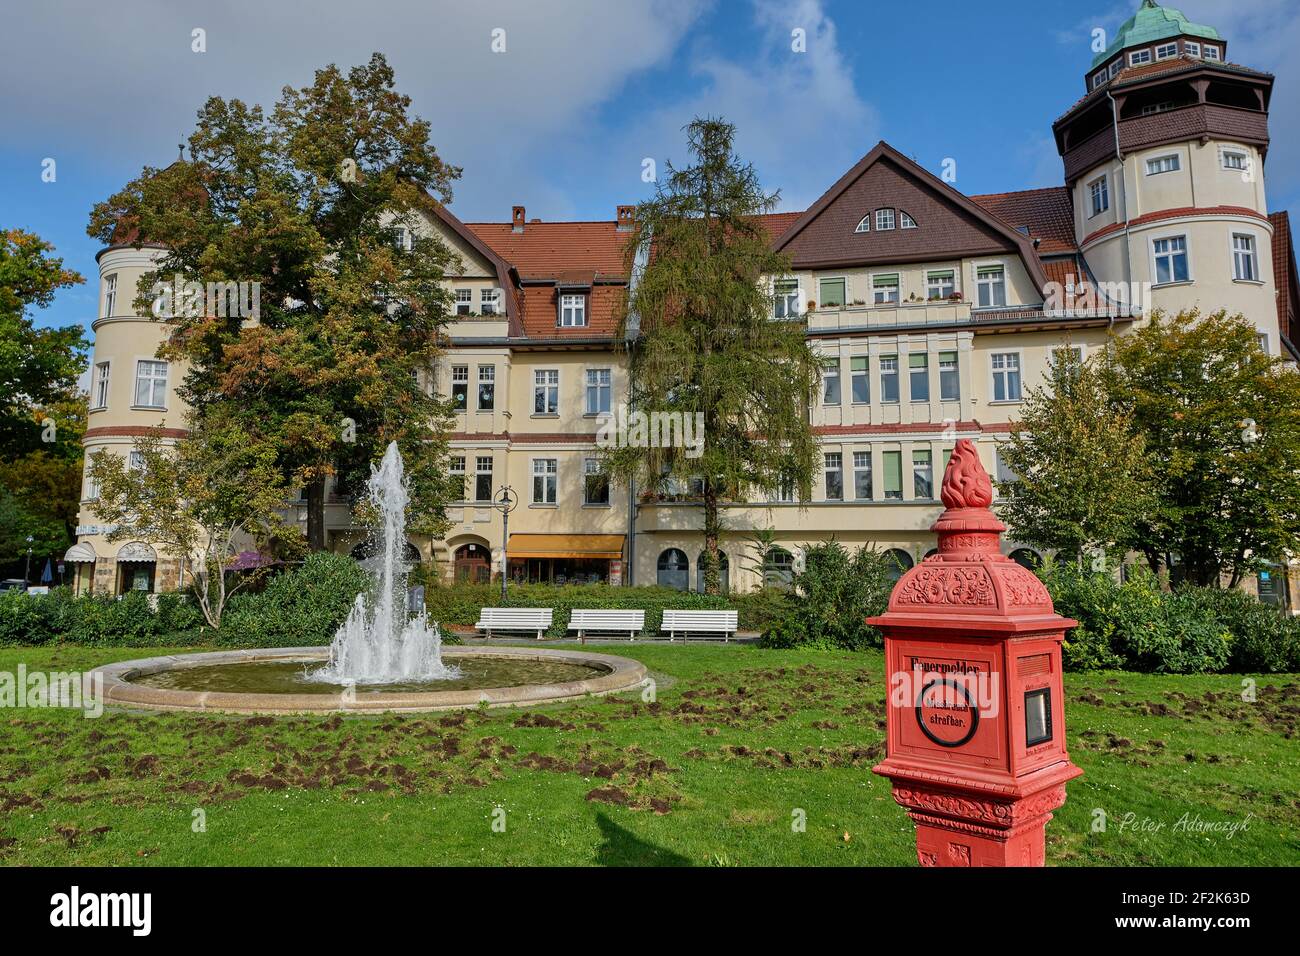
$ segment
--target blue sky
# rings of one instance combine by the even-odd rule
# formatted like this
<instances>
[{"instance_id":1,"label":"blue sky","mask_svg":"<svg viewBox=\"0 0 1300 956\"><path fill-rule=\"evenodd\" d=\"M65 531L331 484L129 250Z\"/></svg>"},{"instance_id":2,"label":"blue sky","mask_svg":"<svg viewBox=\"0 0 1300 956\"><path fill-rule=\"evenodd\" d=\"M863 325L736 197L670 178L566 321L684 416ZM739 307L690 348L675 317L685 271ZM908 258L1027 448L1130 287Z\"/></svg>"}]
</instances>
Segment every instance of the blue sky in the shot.
<instances>
[{"instance_id":1,"label":"blue sky","mask_svg":"<svg viewBox=\"0 0 1300 956\"><path fill-rule=\"evenodd\" d=\"M84 234L89 209L146 166L172 161L204 97L216 94L270 104L284 84L304 85L320 64L360 64L376 49L386 53L415 112L433 122L433 140L446 160L465 168L451 208L464 220L506 220L513 204L524 204L529 217L612 219L615 206L646 197L642 160L683 159L681 127L697 114L722 115L738 125L738 148L788 209L803 209L881 138L936 172L947 157L956 161L958 189L975 194L1060 184L1050 124L1083 93L1093 27L1114 31L1140 0L963 2L889 3L824 0L487 0L474 4L433 0L322 0L306 5L259 0L123 0L119 3L48 0L8 11L0 48L0 81L9 93L0 104L0 225L28 229L47 239L89 282L60 294L38 323L88 325L95 312L97 246ZM1230 60L1277 74L1266 177L1271 208L1300 208L1300 78L1293 66L1300 43L1300 0L1186 0L1175 7L1226 35ZM56 159L57 181L41 182L41 162ZM791 30L805 30L806 53L791 50ZM205 30L207 52L192 52L192 30ZM491 51L492 30L505 29L505 53Z\"/></svg>"}]
</instances>

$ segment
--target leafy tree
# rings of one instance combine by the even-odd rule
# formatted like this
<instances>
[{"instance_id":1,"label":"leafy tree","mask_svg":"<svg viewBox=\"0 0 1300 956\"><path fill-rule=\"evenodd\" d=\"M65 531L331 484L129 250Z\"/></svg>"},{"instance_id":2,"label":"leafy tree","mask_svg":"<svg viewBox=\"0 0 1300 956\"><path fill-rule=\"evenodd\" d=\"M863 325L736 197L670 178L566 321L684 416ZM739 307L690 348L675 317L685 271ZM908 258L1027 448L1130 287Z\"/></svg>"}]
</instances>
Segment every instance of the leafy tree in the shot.
<instances>
[{"instance_id":1,"label":"leafy tree","mask_svg":"<svg viewBox=\"0 0 1300 956\"><path fill-rule=\"evenodd\" d=\"M719 120L698 118L686 128L693 164L679 170L670 164L653 198L639 205L626 253L626 267L636 280L628 301L624 332L640 331L630 352L631 412L702 414L704 447L698 456L688 447L622 448L606 453L605 468L621 478L640 477L650 488L662 488L665 481L696 481L703 513L705 550L701 560L707 594L720 592L721 507L725 500L741 498L749 488L772 490L783 485L798 487L801 500L808 501L818 450L809 422L809 402L820 377L820 362L806 340L803 321L775 321L768 278L789 273L789 258L774 252L759 216L774 209L779 195L765 193L754 170L733 152L734 126Z\"/></svg>"},{"instance_id":2,"label":"leafy tree","mask_svg":"<svg viewBox=\"0 0 1300 956\"><path fill-rule=\"evenodd\" d=\"M172 447L157 428L134 442L134 450L139 453L140 467L130 468L125 458L103 450L91 457L90 473L101 489L93 508L100 519L114 527L109 540L144 539L158 544L175 556L192 576L196 597L207 622L218 628L228 598L250 578L229 582L230 568L240 539L273 537L281 531L279 511L286 497L273 445L248 434L235 415L212 414L202 419L192 416L190 433Z\"/></svg>"},{"instance_id":3,"label":"leafy tree","mask_svg":"<svg viewBox=\"0 0 1300 956\"><path fill-rule=\"evenodd\" d=\"M1205 316L1193 310L1171 316L1156 311L1147 326L1113 339L1104 356L1101 369L1115 414L1128 416L1143 437L1156 504L1135 525L1133 543L1157 569L1173 555L1181 560L1188 582L1217 587L1224 576L1235 587L1243 577L1300 550L1300 372L1262 351L1255 326L1243 317L1221 311Z\"/></svg>"},{"instance_id":4,"label":"leafy tree","mask_svg":"<svg viewBox=\"0 0 1300 956\"><path fill-rule=\"evenodd\" d=\"M166 247L158 268L141 278L135 307L146 310L177 274L186 282L259 282L258 321L217 308L191 309L172 302L171 335L162 354L189 363L180 393L201 418L218 406L239 417L246 434L271 443L284 485L306 489L308 543L313 550L324 549L325 481L338 474L346 486L357 483L392 440L403 450L412 489L412 527L435 533L446 524L440 504L454 497L445 465L450 403L432 395L415 377L434 362L451 303L443 279L453 254L441 240L414 232L422 212L451 199L451 184L461 171L443 162L429 141L429 123L408 115L409 98L394 91L394 73L380 54L345 75L333 64L317 72L311 86L285 89L269 116L259 107L214 96L205 103L189 141L190 160L144 174L93 210L88 232L107 243L132 234ZM409 250L394 242L399 225L413 237Z\"/></svg>"},{"instance_id":5,"label":"leafy tree","mask_svg":"<svg viewBox=\"0 0 1300 956\"><path fill-rule=\"evenodd\" d=\"M1151 510L1150 481L1142 436L1137 432L1130 412L1113 410L1095 361L1080 363L1072 349L1059 349L1044 384L1029 389L1010 439L999 447L999 455L1017 477L1012 481L1000 481L1000 516L1006 520L1017 539L1079 561L1087 554L1116 554L1127 550L1133 527Z\"/></svg>"},{"instance_id":6,"label":"leafy tree","mask_svg":"<svg viewBox=\"0 0 1300 956\"><path fill-rule=\"evenodd\" d=\"M85 339L80 326L37 329L27 311L31 307L44 308L52 302L56 290L83 282L81 275L63 267L62 259L49 255L54 247L33 234L15 228L0 232L0 460L9 460L41 447L41 426L31 413L33 409L65 397L74 391L76 380L85 367Z\"/></svg>"}]
</instances>

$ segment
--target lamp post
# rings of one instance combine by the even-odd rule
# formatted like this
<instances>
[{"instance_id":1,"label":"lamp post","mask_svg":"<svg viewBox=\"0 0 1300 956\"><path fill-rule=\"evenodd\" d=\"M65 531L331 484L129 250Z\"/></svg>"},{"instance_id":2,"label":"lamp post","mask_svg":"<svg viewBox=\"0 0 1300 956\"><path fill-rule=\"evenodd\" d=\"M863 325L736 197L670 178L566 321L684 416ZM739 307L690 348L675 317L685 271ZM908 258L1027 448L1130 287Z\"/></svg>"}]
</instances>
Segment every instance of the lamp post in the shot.
<instances>
[{"instance_id":1,"label":"lamp post","mask_svg":"<svg viewBox=\"0 0 1300 956\"><path fill-rule=\"evenodd\" d=\"M30 566L33 550L32 546L35 539L31 534L26 537L27 550L26 553L26 565L24 583L30 583Z\"/></svg>"},{"instance_id":2,"label":"lamp post","mask_svg":"<svg viewBox=\"0 0 1300 956\"><path fill-rule=\"evenodd\" d=\"M502 565L501 582L501 598L504 605L507 597L508 561L508 521L509 513L514 510L518 503L518 497L511 487L506 485L497 492L493 499L493 507L502 513L503 519Z\"/></svg>"}]
</instances>

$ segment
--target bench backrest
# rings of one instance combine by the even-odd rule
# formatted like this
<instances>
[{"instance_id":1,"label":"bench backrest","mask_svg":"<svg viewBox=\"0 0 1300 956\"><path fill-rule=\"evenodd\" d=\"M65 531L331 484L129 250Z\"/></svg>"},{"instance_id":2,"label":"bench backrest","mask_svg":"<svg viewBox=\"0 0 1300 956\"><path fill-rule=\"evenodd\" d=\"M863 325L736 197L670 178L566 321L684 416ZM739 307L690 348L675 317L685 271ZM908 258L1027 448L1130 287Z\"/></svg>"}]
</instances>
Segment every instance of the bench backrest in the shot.
<instances>
[{"instance_id":1,"label":"bench backrest","mask_svg":"<svg viewBox=\"0 0 1300 956\"><path fill-rule=\"evenodd\" d=\"M550 608L485 608L481 610L479 624L484 626L507 627L517 626L532 629L550 627L554 610Z\"/></svg>"},{"instance_id":2,"label":"bench backrest","mask_svg":"<svg viewBox=\"0 0 1300 956\"><path fill-rule=\"evenodd\" d=\"M645 610L607 609L574 609L571 613L569 628L593 628L606 627L617 630L638 630L644 627Z\"/></svg>"},{"instance_id":3,"label":"bench backrest","mask_svg":"<svg viewBox=\"0 0 1300 956\"><path fill-rule=\"evenodd\" d=\"M738 625L738 610L664 610L662 628L666 630L736 630Z\"/></svg>"}]
</instances>

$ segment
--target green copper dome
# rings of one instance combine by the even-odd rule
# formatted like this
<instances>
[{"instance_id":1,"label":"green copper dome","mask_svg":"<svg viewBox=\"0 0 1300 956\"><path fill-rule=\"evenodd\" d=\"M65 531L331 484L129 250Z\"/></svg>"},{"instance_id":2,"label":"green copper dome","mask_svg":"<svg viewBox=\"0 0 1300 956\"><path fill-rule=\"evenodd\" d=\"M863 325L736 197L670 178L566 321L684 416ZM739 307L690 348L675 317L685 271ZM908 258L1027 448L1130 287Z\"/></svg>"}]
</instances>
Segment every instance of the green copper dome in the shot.
<instances>
[{"instance_id":1,"label":"green copper dome","mask_svg":"<svg viewBox=\"0 0 1300 956\"><path fill-rule=\"evenodd\" d=\"M1221 36L1214 28L1190 22L1182 12L1169 7L1160 6L1153 0L1143 0L1141 7L1133 17L1123 23L1112 42L1104 52L1097 55L1092 62L1093 67L1109 59L1119 50L1181 35L1186 35L1213 40L1223 40Z\"/></svg>"}]
</instances>

